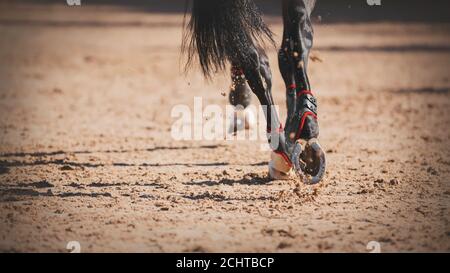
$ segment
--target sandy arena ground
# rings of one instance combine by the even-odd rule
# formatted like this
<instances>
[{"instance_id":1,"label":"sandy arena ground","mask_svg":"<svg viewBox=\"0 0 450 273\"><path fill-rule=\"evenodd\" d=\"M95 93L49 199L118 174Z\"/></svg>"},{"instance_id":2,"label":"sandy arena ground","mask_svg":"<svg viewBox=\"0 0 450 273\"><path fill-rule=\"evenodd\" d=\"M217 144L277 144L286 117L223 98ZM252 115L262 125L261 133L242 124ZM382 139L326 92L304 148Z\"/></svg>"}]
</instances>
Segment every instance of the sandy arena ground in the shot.
<instances>
[{"instance_id":1,"label":"sandy arena ground","mask_svg":"<svg viewBox=\"0 0 450 273\"><path fill-rule=\"evenodd\" d=\"M310 63L310 77L320 105L321 142L328 154L329 167L324 182L314 187L299 184L295 181L270 181L267 177L268 152L261 151L259 141L176 141L171 138L172 106L179 104L193 105L193 96L203 97L203 105L214 104L226 107L229 83L228 76L218 76L212 83L205 83L197 69L185 77L180 71L179 53L182 16L111 8L21 7L0 9L0 206L0 252L67 252L66 246L69 241L80 241L82 252L195 252L199 251L256 252L368 252L366 245L371 241L381 242L381 251L450 251L450 25L380 23L317 25L314 55L322 59ZM276 101L284 111L284 88L277 66L275 49L269 49L274 76L274 95ZM267 18L276 33L281 33L280 18Z\"/></svg>"}]
</instances>

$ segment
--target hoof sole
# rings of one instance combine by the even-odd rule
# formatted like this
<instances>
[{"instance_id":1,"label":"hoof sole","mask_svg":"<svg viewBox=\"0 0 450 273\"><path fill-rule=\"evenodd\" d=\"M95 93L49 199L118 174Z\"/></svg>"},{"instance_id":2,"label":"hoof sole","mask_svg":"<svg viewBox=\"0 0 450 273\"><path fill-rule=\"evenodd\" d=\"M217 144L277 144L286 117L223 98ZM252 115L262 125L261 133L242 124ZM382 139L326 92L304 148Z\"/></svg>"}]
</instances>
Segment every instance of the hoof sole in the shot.
<instances>
[{"instance_id":1,"label":"hoof sole","mask_svg":"<svg viewBox=\"0 0 450 273\"><path fill-rule=\"evenodd\" d=\"M316 139L311 139L308 141L300 140L296 142L292 156L292 162L293 162L295 171L298 177L300 177L301 181L306 184L317 184L322 180L326 170L326 159L325 154L319 143Z\"/></svg>"}]
</instances>

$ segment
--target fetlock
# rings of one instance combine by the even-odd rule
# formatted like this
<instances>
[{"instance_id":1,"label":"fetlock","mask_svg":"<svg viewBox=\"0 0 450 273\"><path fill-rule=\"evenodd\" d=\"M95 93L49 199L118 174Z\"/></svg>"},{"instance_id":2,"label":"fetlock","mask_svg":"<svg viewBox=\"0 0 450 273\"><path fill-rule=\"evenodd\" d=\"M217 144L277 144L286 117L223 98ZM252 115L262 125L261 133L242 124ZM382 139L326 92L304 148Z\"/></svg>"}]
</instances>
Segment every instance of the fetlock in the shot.
<instances>
[{"instance_id":1,"label":"fetlock","mask_svg":"<svg viewBox=\"0 0 450 273\"><path fill-rule=\"evenodd\" d=\"M290 143L294 143L299 139L309 140L310 139L317 138L319 135L319 128L317 116L317 102L311 91L305 90L297 92L296 107L296 111L295 115L291 118L286 126L286 137Z\"/></svg>"}]
</instances>

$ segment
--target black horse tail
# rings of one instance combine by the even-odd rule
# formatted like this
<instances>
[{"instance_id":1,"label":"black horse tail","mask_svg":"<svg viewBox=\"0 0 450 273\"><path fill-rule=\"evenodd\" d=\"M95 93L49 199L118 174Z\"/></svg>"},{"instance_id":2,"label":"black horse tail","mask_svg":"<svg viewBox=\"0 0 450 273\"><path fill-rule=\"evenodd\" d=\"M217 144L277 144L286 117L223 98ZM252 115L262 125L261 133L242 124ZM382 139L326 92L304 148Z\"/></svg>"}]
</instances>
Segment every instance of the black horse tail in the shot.
<instances>
[{"instance_id":1,"label":"black horse tail","mask_svg":"<svg viewBox=\"0 0 450 273\"><path fill-rule=\"evenodd\" d=\"M251 56L252 52L249 48L260 47L266 38L274 45L273 34L269 29L262 19L261 13L252 0L193 0L191 16L189 23L183 27L185 27L182 46L182 54L187 56L186 71L192 65L193 61L197 59L206 78L210 78L212 74L224 70L228 61L234 64L244 64L251 61Z\"/></svg>"}]
</instances>

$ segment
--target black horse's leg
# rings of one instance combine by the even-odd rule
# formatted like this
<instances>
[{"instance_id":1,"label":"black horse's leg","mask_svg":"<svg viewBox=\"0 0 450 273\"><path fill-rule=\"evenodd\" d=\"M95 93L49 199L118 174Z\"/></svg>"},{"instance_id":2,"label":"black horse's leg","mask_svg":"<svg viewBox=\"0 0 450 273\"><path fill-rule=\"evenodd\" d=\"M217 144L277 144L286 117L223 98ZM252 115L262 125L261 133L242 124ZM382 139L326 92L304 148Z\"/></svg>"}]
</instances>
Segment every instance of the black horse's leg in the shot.
<instances>
[{"instance_id":1,"label":"black horse's leg","mask_svg":"<svg viewBox=\"0 0 450 273\"><path fill-rule=\"evenodd\" d=\"M231 71L231 78L232 82L229 95L229 100L230 104L234 106L234 111L230 121L231 121L230 126L228 130L229 133L235 133L239 130L252 128L256 123L255 119L254 114L251 109L247 108L251 102L251 96L252 92L250 88L247 83L243 70L238 64L232 64Z\"/></svg>"},{"instance_id":2,"label":"black horse's leg","mask_svg":"<svg viewBox=\"0 0 450 273\"><path fill-rule=\"evenodd\" d=\"M308 182L313 183L319 182L324 174L325 170L325 156L321 148L316 139L319 134L319 128L317 118L317 103L311 89L307 73L307 68L309 55L313 42L313 31L310 16L315 4L315 0L283 0L283 13L284 29L282 46L279 52L279 64L281 72L287 88L287 99L288 114L285 131L287 142L287 146L293 162L297 170L301 169L311 177Z\"/></svg>"},{"instance_id":3,"label":"black horse's leg","mask_svg":"<svg viewBox=\"0 0 450 273\"><path fill-rule=\"evenodd\" d=\"M294 118L296 106L296 81L294 73L294 68L293 61L289 54L290 54L289 48L291 48L290 36L289 35L288 28L286 25L286 18L285 23L283 34L283 39L281 47L278 57L280 71L286 86L286 97L287 115L285 132L293 131L289 127L293 125L292 119Z\"/></svg>"},{"instance_id":4,"label":"black horse's leg","mask_svg":"<svg viewBox=\"0 0 450 273\"><path fill-rule=\"evenodd\" d=\"M251 91L248 85L242 68L239 67L239 65L233 64L231 70L231 76L232 84L231 89L229 95L229 100L230 104L236 107L239 106L245 108L249 106L251 102Z\"/></svg>"},{"instance_id":5,"label":"black horse's leg","mask_svg":"<svg viewBox=\"0 0 450 273\"><path fill-rule=\"evenodd\" d=\"M278 113L272 96L272 74L270 69L269 60L263 49L259 48L249 48L250 53L249 56L252 56L247 61L240 64L243 70L244 74L251 89L257 97L261 104L266 118L267 131L269 144L273 152L271 156L271 162L269 166L270 177L278 179L284 179L289 177L288 172L292 169L292 164L288 155L283 127L279 119Z\"/></svg>"},{"instance_id":6,"label":"black horse's leg","mask_svg":"<svg viewBox=\"0 0 450 273\"><path fill-rule=\"evenodd\" d=\"M284 30L282 46L279 53L279 59L280 69L287 87L288 119L286 123L286 136L289 142L293 143L298 139L309 139L318 137L319 129L317 119L317 106L315 98L312 94L307 72L308 59L313 40L313 31L310 16L315 0L283 0L283 12Z\"/></svg>"}]
</instances>

